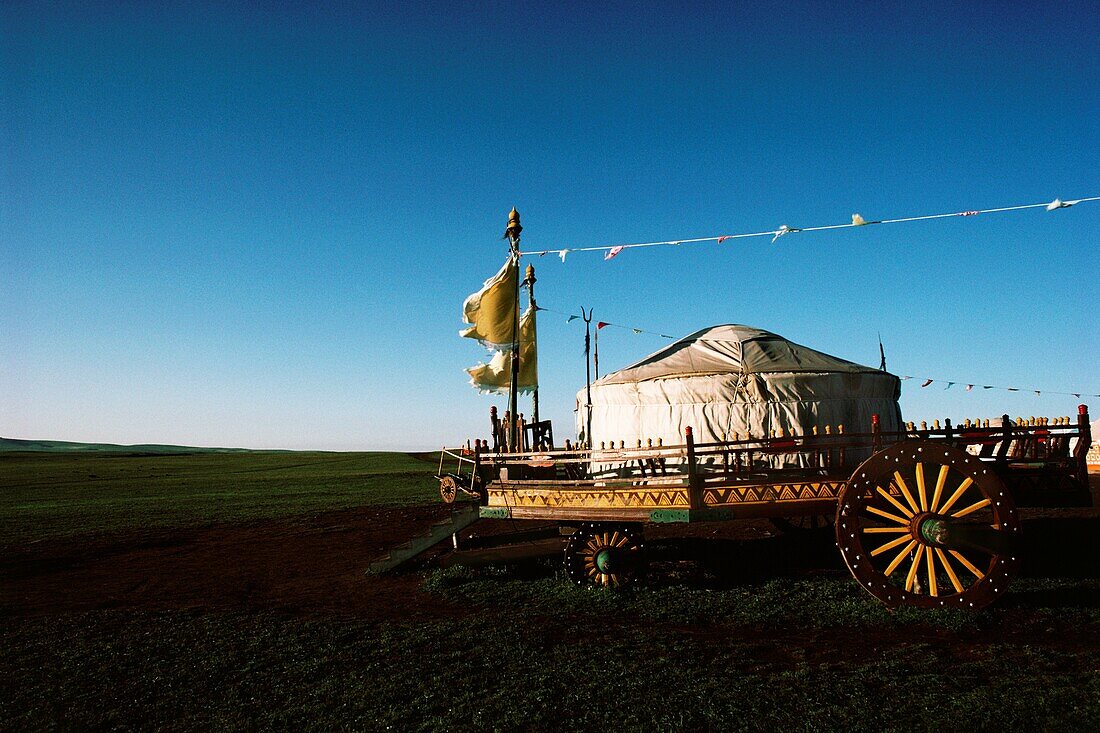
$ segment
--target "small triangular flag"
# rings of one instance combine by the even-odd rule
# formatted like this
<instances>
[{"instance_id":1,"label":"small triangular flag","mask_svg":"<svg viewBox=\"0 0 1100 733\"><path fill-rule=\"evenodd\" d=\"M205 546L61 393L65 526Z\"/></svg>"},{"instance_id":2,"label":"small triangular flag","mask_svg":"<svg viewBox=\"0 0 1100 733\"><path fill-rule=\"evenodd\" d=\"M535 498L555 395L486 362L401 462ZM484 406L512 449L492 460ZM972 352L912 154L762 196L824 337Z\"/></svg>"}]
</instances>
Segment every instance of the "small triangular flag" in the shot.
<instances>
[{"instance_id":1,"label":"small triangular flag","mask_svg":"<svg viewBox=\"0 0 1100 733\"><path fill-rule=\"evenodd\" d=\"M621 252L624 248L624 246L615 246L608 250L604 257L605 261L609 260L613 258Z\"/></svg>"}]
</instances>

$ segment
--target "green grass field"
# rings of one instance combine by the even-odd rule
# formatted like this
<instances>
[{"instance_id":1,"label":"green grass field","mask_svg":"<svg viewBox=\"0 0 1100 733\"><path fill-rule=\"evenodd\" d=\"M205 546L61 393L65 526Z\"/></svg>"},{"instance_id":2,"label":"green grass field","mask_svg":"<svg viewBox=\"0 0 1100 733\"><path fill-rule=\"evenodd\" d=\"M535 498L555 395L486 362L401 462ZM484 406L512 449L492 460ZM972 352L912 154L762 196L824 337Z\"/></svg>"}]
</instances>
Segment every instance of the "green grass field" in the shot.
<instances>
[{"instance_id":1,"label":"green grass field","mask_svg":"<svg viewBox=\"0 0 1100 733\"><path fill-rule=\"evenodd\" d=\"M154 610L124 603L90 610L20 613L0 582L0 730L316 730L471 731L496 730L1100 730L1100 582L1095 576L1021 578L1001 603L980 613L889 612L838 572L725 586L699 582L696 572L671 570L647 586L619 593L573 588L546 562L529 567L431 570L403 579L356 577L347 591L398 609L379 615L241 604L228 610L204 605ZM20 552L99 537L229 526L235 523L296 520L354 506L418 504L435 500L434 463L399 454L243 453L145 456L12 453L0 456L0 529ZM154 584L161 570L142 555L140 568ZM46 564L33 581L49 584L56 569ZM257 584L282 582L260 574Z\"/></svg>"},{"instance_id":2,"label":"green grass field","mask_svg":"<svg viewBox=\"0 0 1100 733\"><path fill-rule=\"evenodd\" d=\"M65 450L54 452L0 452L0 545L97 533L123 533L154 528L193 527L216 523L294 517L366 505L405 505L432 501L438 497L438 485L432 477L439 464L401 453L213 452L154 454Z\"/></svg>"}]
</instances>

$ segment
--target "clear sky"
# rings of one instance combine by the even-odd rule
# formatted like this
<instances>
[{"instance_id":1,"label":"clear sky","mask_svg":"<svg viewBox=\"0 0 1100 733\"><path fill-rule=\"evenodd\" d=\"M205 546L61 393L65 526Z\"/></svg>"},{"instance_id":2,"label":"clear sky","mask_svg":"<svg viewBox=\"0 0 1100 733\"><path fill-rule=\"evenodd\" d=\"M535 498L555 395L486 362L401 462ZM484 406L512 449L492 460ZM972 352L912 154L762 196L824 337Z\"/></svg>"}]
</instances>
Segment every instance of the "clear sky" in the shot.
<instances>
[{"instance_id":1,"label":"clear sky","mask_svg":"<svg viewBox=\"0 0 1100 733\"><path fill-rule=\"evenodd\" d=\"M482 3L328 4L305 8L272 3L3 3L0 13L0 430L4 437L256 447L346 449L428 448L485 435L490 399L469 388L464 370L485 357L477 343L459 338L462 300L502 264L507 247L500 237L513 204L523 214L525 249L612 244L831 223L1027 203L1100 195L1100 11L1094 3ZM594 306L596 318L678 336L718 322L750 324L844 358L877 366L879 332L893 373L1005 386L1100 394L1099 202L1049 213L1041 210L851 230L626 252L607 263L597 253L535 259L539 304L564 312ZM1073 414L1078 400L1065 396L918 385L902 383L905 419ZM543 414L555 420L558 438L571 434L574 393L584 384L583 327L545 313L539 324ZM600 342L602 371L624 366L669 342L606 328Z\"/></svg>"}]
</instances>

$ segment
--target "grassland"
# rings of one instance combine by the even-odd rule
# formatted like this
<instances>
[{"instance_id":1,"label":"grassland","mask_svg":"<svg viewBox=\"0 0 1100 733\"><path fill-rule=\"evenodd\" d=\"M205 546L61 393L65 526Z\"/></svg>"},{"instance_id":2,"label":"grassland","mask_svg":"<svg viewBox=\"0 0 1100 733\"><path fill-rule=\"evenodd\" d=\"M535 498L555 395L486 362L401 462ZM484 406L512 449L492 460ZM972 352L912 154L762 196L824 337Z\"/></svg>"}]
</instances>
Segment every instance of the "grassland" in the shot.
<instances>
[{"instance_id":1,"label":"grassland","mask_svg":"<svg viewBox=\"0 0 1100 733\"><path fill-rule=\"evenodd\" d=\"M74 450L53 452L0 452L0 546L96 533L108 534L302 516L366 505L404 505L428 502L439 495L431 475L438 466L431 459L421 460L402 453L220 452L136 453Z\"/></svg>"},{"instance_id":2,"label":"grassland","mask_svg":"<svg viewBox=\"0 0 1100 733\"><path fill-rule=\"evenodd\" d=\"M434 497L433 463L395 454L256 454L166 456L14 455L0 457L0 523L15 538L0 555L0 729L11 730L569 730L1097 730L1100 721L1100 572L1059 575L1059 566L1019 579L1001 603L981 613L888 612L829 564L805 558L806 572L754 582L720 582L687 563L669 562L657 567L649 584L621 594L578 589L561 581L552 560L514 567L426 569L395 577L367 578L360 572L374 546L360 539L407 515L406 532L422 529L431 514L415 507ZM133 579L78 604L69 590L107 586L116 573ZM124 540L159 535L163 546ZM178 586L195 584L199 590L182 596Z\"/></svg>"}]
</instances>

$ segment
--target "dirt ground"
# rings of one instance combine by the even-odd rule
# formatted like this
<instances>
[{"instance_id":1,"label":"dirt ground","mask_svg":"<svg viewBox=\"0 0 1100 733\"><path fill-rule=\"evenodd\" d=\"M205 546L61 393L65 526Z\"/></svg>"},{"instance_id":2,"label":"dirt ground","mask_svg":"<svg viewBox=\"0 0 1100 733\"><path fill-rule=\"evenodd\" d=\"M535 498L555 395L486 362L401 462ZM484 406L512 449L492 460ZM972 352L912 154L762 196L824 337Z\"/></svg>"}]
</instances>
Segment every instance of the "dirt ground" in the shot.
<instances>
[{"instance_id":1,"label":"dirt ground","mask_svg":"<svg viewBox=\"0 0 1100 733\"><path fill-rule=\"evenodd\" d=\"M267 521L193 529L143 532L132 536L34 543L0 555L0 615L25 616L108 609L159 610L195 609L278 612L299 615L346 615L369 621L427 619L459 616L466 612L423 590L418 571L370 577L363 572L374 558L447 516L450 507L441 504L401 508L364 508L291 521ZM778 574L810 574L843 570L828 536L806 541L778 535L769 523L761 521L647 528L647 538L667 562L727 556L745 579ZM1024 532L1029 544L1024 573L1100 578L1100 476L1092 476L1094 508L1026 512ZM531 523L482 520L469 529L481 535L531 528ZM420 565L433 564L448 548L445 542Z\"/></svg>"}]
</instances>

